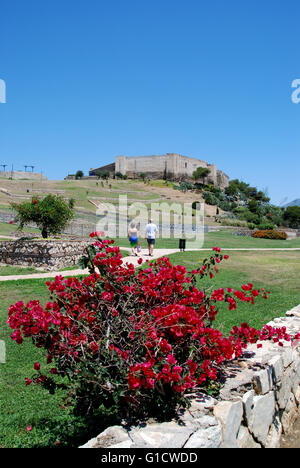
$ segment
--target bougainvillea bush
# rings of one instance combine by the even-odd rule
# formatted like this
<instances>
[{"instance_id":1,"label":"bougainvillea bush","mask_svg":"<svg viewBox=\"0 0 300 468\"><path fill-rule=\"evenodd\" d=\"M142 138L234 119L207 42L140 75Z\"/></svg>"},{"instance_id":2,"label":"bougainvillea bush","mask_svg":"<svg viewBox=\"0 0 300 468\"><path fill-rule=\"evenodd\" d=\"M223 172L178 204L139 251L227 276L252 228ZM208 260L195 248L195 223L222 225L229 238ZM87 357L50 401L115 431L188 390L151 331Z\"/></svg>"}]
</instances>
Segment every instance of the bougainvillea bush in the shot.
<instances>
[{"instance_id":1,"label":"bougainvillea bush","mask_svg":"<svg viewBox=\"0 0 300 468\"><path fill-rule=\"evenodd\" d=\"M164 257L154 262L147 261L142 268L135 268L132 264L123 262L119 249L108 239L101 240L97 233L92 233L93 240L81 262L82 266L89 267L90 275L82 279L58 277L46 283L51 294L50 301L43 306L35 299L26 304L19 302L9 308L8 322L13 331L11 338L21 345L24 338L31 338L36 346L45 350L46 364L33 363L35 373L26 379L26 384L40 384L53 392L63 383L68 390L69 398L78 410L90 412L102 405L119 408L120 414L150 416L186 403L186 395L198 389L209 388L211 383L217 383L224 363L233 358L238 358L249 343L270 339L282 344L282 340L291 340L284 327L276 329L266 326L258 331L245 323L234 327L226 337L213 325L218 311L218 304L225 302L230 310L235 310L239 302L248 302L250 308L258 298L268 298L268 292L254 288L253 284L242 284L240 290L226 289L202 289L200 280L207 275L211 278L217 273L221 262L229 258L215 246L210 256L196 269L188 273L184 266L172 265L169 259Z\"/></svg>"}]
</instances>

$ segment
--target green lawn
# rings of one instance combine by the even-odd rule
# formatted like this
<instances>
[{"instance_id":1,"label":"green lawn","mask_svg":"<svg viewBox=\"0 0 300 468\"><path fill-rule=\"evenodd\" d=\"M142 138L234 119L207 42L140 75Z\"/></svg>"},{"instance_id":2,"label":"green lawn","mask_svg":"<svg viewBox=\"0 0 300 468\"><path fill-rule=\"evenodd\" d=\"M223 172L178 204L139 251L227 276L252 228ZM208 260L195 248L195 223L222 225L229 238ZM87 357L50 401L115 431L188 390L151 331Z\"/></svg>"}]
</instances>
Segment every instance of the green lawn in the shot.
<instances>
[{"instance_id":1,"label":"green lawn","mask_svg":"<svg viewBox=\"0 0 300 468\"><path fill-rule=\"evenodd\" d=\"M108 425L118 423L115 419L107 420L103 415L93 420L87 420L74 416L71 411L60 406L63 393L52 395L38 387L24 385L25 377L30 377L33 372L33 363L37 361L44 362L41 350L34 347L29 340L19 346L10 339L11 330L6 324L8 306L19 300L26 302L31 299L38 299L44 304L49 298L48 291L43 280L24 280L0 283L0 339L5 340L7 352L7 362L0 365L0 383L1 387L0 400L0 448L9 447L54 447L58 446L77 447L99 433ZM212 280L202 280L202 286L225 287L240 288L243 283L252 281L257 287L264 287L272 292L268 300L259 298L254 306L241 303L236 311L229 312L222 304L216 323L224 332L228 332L234 325L246 321L257 328L276 317L283 316L285 311L300 303L300 252L229 252L229 259L221 264L220 273ZM189 269L196 268L208 252L186 252L170 255L172 262L185 265ZM25 428L32 424L32 431L28 432Z\"/></svg>"},{"instance_id":2,"label":"green lawn","mask_svg":"<svg viewBox=\"0 0 300 468\"><path fill-rule=\"evenodd\" d=\"M0 222L0 235L3 236L11 236L11 232L12 233L17 231L17 225L13 224L12 225L8 223ZM40 233L40 231L36 229L30 228L25 228L25 226L22 232L24 233L24 236L26 236L26 233L29 232ZM1 242L1 238L0 240Z\"/></svg>"},{"instance_id":3,"label":"green lawn","mask_svg":"<svg viewBox=\"0 0 300 468\"><path fill-rule=\"evenodd\" d=\"M244 283L252 282L259 288L264 287L272 293L267 300L259 298L253 306L240 302L236 311L228 311L226 305L222 304L215 324L227 333L235 324L247 321L251 326L259 328L267 322L277 317L283 316L286 311L296 305L300 304L300 251L292 252L275 251L269 252L249 252L229 252L229 260L224 260L220 267L220 272L211 280L206 279L199 281L199 286L213 286L214 288L231 287L239 290ZM209 252L181 252L169 256L172 263L185 265L188 270L196 269Z\"/></svg>"},{"instance_id":4,"label":"green lawn","mask_svg":"<svg viewBox=\"0 0 300 468\"><path fill-rule=\"evenodd\" d=\"M203 248L209 248L216 245L222 248L300 248L300 237L290 240L281 240L261 239L257 239L252 237L246 236L239 236L233 235L231 230L219 230L221 231L206 233L204 237L204 243Z\"/></svg>"},{"instance_id":5,"label":"green lawn","mask_svg":"<svg viewBox=\"0 0 300 468\"><path fill-rule=\"evenodd\" d=\"M300 248L300 237L292 240L280 240L260 239L244 236L237 236L233 235L231 230L221 230L215 232L205 233L204 238L204 242L202 248L212 248L213 246L217 246L223 248L289 248ZM156 238L156 248L164 248L177 249L179 244L179 238L165 238L167 239ZM114 242L120 246L128 246L128 239L119 238ZM147 246L144 236L140 236L140 242L143 248Z\"/></svg>"},{"instance_id":6,"label":"green lawn","mask_svg":"<svg viewBox=\"0 0 300 468\"><path fill-rule=\"evenodd\" d=\"M6 323L7 317L7 310L9 306L19 300L26 302L34 298L44 303L49 299L48 291L44 280L23 280L10 282L0 283L0 339L4 340L6 345L6 364L0 364L0 383L1 387L0 398L0 448L53 447L61 446L70 447L77 447L86 442L114 421L107 423L105 413L94 419L86 419L74 416L71 411L60 406L62 402L63 392L52 395L38 386L25 386L25 378L34 374L33 363L37 361L44 362L42 351L33 346L29 340L25 340L22 345L18 345L10 339L11 330ZM26 427L32 425L32 431L28 432Z\"/></svg>"},{"instance_id":7,"label":"green lawn","mask_svg":"<svg viewBox=\"0 0 300 468\"><path fill-rule=\"evenodd\" d=\"M32 267L24 267L24 268L16 266L4 265L6 266L0 266L0 276L4 276L21 275L37 273L40 273L41 271L36 269Z\"/></svg>"}]
</instances>

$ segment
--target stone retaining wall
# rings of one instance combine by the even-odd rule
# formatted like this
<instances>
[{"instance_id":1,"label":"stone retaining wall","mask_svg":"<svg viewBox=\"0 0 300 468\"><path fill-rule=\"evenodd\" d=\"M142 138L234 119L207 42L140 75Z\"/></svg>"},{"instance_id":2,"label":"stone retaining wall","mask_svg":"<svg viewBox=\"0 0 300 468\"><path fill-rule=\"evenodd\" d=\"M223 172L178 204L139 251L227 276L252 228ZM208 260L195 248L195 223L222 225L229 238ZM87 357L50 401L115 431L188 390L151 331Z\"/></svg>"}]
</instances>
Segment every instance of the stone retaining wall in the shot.
<instances>
[{"instance_id":1,"label":"stone retaining wall","mask_svg":"<svg viewBox=\"0 0 300 468\"><path fill-rule=\"evenodd\" d=\"M251 237L254 232L255 231L250 229L244 228L240 228L238 229L232 233L233 235L238 236L244 236Z\"/></svg>"},{"instance_id":2,"label":"stone retaining wall","mask_svg":"<svg viewBox=\"0 0 300 468\"><path fill-rule=\"evenodd\" d=\"M24 240L20 239L15 241L5 241L0 243L0 263L5 263L11 265L31 266L45 269L49 271L54 271L68 266L76 265L79 259L82 255L85 247L87 246L88 242L83 240L57 240L41 239Z\"/></svg>"},{"instance_id":3,"label":"stone retaining wall","mask_svg":"<svg viewBox=\"0 0 300 468\"><path fill-rule=\"evenodd\" d=\"M110 427L80 448L242 448L279 448L281 434L289 434L299 413L300 403L300 348L299 343L284 342L283 348L271 342L261 342L262 347L257 349L257 344L249 345L242 358L228 363L226 370L227 378L218 398L213 398L202 393L198 393L190 396L191 407L187 410L182 410L174 420L162 423L152 421L134 426L123 425ZM286 313L285 317L276 319L268 324L276 327L287 326L287 332L293 335L300 331L300 305Z\"/></svg>"}]
</instances>

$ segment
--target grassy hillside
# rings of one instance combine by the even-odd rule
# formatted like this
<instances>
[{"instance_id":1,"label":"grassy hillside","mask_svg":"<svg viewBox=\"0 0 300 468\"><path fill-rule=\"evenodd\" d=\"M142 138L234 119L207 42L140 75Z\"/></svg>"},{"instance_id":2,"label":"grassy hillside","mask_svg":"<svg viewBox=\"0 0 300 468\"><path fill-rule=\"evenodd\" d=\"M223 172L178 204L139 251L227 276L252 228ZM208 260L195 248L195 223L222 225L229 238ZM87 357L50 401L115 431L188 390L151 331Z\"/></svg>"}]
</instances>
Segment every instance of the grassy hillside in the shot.
<instances>
[{"instance_id":1,"label":"grassy hillside","mask_svg":"<svg viewBox=\"0 0 300 468\"><path fill-rule=\"evenodd\" d=\"M156 180L146 183L141 180L117 180L111 179L106 181L102 180L58 180L44 181L22 180L14 180L0 179L0 215L6 215L6 220L10 219L11 212L10 207L10 202L22 202L26 200L30 200L33 196L38 197L44 197L49 193L61 195L67 199L71 198L75 200L75 221L71 224L82 225L87 224L86 229L75 229L69 234L78 235L87 234L90 230L94 230L97 222L96 211L99 204L108 203L116 207L118 213L119 196L126 196L129 206L134 202L141 202L150 210L151 204L165 202L169 204L176 203L181 204L196 201L204 202L199 194L195 193L184 193L173 189L173 183ZM0 219L0 236L8 236L15 228L12 226L4 226ZM206 205L207 216L214 216L216 213L216 207ZM210 217L206 219L212 224L214 219Z\"/></svg>"},{"instance_id":2,"label":"grassy hillside","mask_svg":"<svg viewBox=\"0 0 300 468\"><path fill-rule=\"evenodd\" d=\"M202 200L199 194L191 193L184 193L173 189L173 184L167 182L156 180L149 183L145 183L141 180L117 180L111 179L107 181L97 180L64 180L52 181L8 180L2 179L0 182L0 210L9 210L9 205L10 201L23 200L29 199L33 196L44 196L48 193L55 193L60 194L67 198L74 198L76 203L76 209L80 210L84 209L94 214L95 208L89 201L106 201L112 203L117 203L119 195L127 195L128 201L135 201L150 202L155 201L190 202ZM211 207L207 207L209 214L214 214Z\"/></svg>"}]
</instances>

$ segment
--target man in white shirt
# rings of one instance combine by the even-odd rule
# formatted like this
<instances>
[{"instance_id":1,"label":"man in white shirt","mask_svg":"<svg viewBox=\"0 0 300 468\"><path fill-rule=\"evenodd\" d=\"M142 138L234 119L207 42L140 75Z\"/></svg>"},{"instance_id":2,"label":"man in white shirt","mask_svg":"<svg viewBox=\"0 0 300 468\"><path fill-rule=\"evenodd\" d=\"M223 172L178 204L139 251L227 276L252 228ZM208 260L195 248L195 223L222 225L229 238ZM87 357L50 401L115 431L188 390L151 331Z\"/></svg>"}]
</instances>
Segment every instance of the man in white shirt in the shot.
<instances>
[{"instance_id":1,"label":"man in white shirt","mask_svg":"<svg viewBox=\"0 0 300 468\"><path fill-rule=\"evenodd\" d=\"M148 224L146 226L146 237L148 244L149 256L153 256L153 251L155 242L156 234L158 233L158 229L156 225L156 223L155 225L151 219L150 219Z\"/></svg>"}]
</instances>

